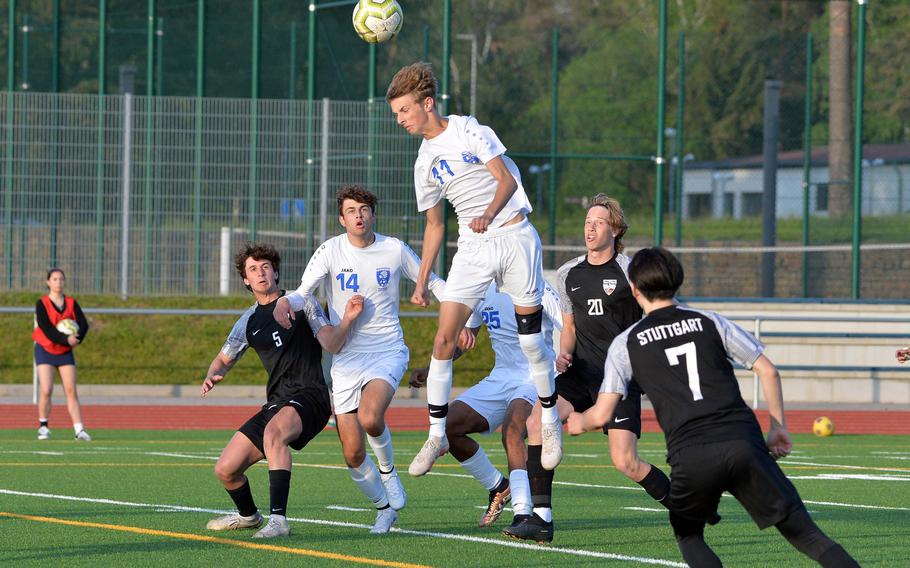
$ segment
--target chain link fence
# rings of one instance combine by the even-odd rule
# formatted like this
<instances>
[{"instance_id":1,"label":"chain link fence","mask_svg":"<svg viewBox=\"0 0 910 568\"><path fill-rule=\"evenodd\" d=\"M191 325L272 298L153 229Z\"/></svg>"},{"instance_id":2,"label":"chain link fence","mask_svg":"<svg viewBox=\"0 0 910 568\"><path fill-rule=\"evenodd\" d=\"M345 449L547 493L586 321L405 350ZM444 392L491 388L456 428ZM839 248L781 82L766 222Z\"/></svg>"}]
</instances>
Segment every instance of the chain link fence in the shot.
<instances>
[{"instance_id":1,"label":"chain link fence","mask_svg":"<svg viewBox=\"0 0 910 568\"><path fill-rule=\"evenodd\" d=\"M412 189L412 169L417 143L390 120L377 120L377 109L364 102L266 100L27 93L7 93L2 125L3 187L0 280L7 290L34 289L42 284L48 267L59 265L68 273L74 292L133 295L234 293L243 289L228 259L242 240L258 240L272 242L283 254L283 274L300 274L315 245L339 232L333 193L345 183L366 184L380 196L377 230L409 240L421 233Z\"/></svg>"}]
</instances>

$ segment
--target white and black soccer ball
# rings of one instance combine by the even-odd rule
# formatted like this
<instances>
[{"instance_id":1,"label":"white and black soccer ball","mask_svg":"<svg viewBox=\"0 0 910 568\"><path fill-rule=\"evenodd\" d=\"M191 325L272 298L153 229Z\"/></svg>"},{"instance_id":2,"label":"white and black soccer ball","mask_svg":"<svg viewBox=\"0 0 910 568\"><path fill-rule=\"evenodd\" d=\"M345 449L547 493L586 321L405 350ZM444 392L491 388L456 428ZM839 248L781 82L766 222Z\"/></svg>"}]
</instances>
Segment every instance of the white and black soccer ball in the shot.
<instances>
[{"instance_id":1,"label":"white and black soccer ball","mask_svg":"<svg viewBox=\"0 0 910 568\"><path fill-rule=\"evenodd\" d=\"M353 27L360 38L369 43L379 43L387 41L399 33L403 22L403 12L397 0L359 0L354 8L352 17Z\"/></svg>"}]
</instances>

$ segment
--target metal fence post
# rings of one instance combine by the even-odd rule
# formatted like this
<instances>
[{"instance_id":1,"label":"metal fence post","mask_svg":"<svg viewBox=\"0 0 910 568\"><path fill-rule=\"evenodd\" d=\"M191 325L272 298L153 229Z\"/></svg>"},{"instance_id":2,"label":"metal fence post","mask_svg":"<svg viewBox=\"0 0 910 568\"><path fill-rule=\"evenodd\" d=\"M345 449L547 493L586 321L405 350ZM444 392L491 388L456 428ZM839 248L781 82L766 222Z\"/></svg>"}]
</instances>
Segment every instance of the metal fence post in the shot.
<instances>
[{"instance_id":1,"label":"metal fence post","mask_svg":"<svg viewBox=\"0 0 910 568\"><path fill-rule=\"evenodd\" d=\"M13 120L14 116L15 66L16 32L15 24L16 0L9 0L8 5L7 79L6 110L7 123L6 142L4 204L4 255L6 262L6 274L7 288L11 290L13 281L12 247L13 233L12 225L13 189L13 151L14 129Z\"/></svg>"},{"instance_id":2,"label":"metal fence post","mask_svg":"<svg viewBox=\"0 0 910 568\"><path fill-rule=\"evenodd\" d=\"M812 57L813 49L813 36L808 33L806 44L806 68L804 114L804 145L803 168L803 205L802 244L805 248L810 243L809 221L810 207L809 201L810 195L812 139L811 133L812 89L813 63ZM809 297L809 253L805 251L802 254L802 275L803 297Z\"/></svg>"},{"instance_id":3,"label":"metal fence post","mask_svg":"<svg viewBox=\"0 0 910 568\"><path fill-rule=\"evenodd\" d=\"M862 187L863 117L865 50L865 34L866 0L857 0L859 7L857 18L857 35L856 56L857 64L855 84L855 94L853 160L853 219L851 295L853 299L860 299L861 240L862 214Z\"/></svg>"},{"instance_id":4,"label":"metal fence post","mask_svg":"<svg viewBox=\"0 0 910 568\"><path fill-rule=\"evenodd\" d=\"M130 194L131 172L132 106L132 96L129 92L124 94L123 127L122 182L122 211L121 234L121 265L120 292L121 298L125 300L128 296L129 274L129 242L130 220Z\"/></svg>"},{"instance_id":5,"label":"metal fence post","mask_svg":"<svg viewBox=\"0 0 910 568\"><path fill-rule=\"evenodd\" d=\"M98 23L98 68L97 137L96 160L96 181L95 212L96 234L95 280L94 293L103 293L104 264L104 213L103 209L104 193L104 125L105 121L104 110L104 101L106 77L106 30L107 0L100 0Z\"/></svg>"},{"instance_id":6,"label":"metal fence post","mask_svg":"<svg viewBox=\"0 0 910 568\"><path fill-rule=\"evenodd\" d=\"M329 134L330 102L328 98L323 98L322 103L322 135L320 173L320 194L319 215L320 213L319 225L320 245L327 240L327 233L328 229L327 225L328 209L328 174L329 152Z\"/></svg>"},{"instance_id":7,"label":"metal fence post","mask_svg":"<svg viewBox=\"0 0 910 568\"><path fill-rule=\"evenodd\" d=\"M663 237L663 184L665 156L664 157L665 99L666 91L665 86L666 60L667 12L667 0L660 0L659 9L659 29L657 95L656 154L655 161L656 165L655 176L655 208L654 245L661 246Z\"/></svg>"}]
</instances>

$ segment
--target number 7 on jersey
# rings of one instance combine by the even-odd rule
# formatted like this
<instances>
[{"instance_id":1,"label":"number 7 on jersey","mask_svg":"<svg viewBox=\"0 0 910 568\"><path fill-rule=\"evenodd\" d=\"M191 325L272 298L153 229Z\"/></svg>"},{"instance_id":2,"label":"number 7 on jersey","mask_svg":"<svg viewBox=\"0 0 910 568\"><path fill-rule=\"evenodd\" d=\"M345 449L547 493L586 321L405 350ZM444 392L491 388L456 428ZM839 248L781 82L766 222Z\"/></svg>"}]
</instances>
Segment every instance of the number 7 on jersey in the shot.
<instances>
[{"instance_id":1,"label":"number 7 on jersey","mask_svg":"<svg viewBox=\"0 0 910 568\"><path fill-rule=\"evenodd\" d=\"M702 400L703 398L700 388L700 379L697 365L696 346L694 342L688 342L679 346L665 349L665 353L671 366L676 366L680 364L679 356L681 355L685 357L689 388L692 393L694 401Z\"/></svg>"}]
</instances>

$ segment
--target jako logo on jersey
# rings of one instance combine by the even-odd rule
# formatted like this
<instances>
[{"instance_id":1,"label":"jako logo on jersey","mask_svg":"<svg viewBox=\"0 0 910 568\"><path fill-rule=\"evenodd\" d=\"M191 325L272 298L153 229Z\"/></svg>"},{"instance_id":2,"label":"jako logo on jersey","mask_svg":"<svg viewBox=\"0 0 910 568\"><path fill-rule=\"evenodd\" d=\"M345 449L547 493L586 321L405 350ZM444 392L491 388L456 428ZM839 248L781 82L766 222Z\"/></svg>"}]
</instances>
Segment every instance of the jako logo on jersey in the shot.
<instances>
[{"instance_id":1,"label":"jako logo on jersey","mask_svg":"<svg viewBox=\"0 0 910 568\"><path fill-rule=\"evenodd\" d=\"M390 278L390 268L377 268L376 273L377 282L380 288L385 288L389 284Z\"/></svg>"},{"instance_id":2,"label":"jako logo on jersey","mask_svg":"<svg viewBox=\"0 0 910 568\"><path fill-rule=\"evenodd\" d=\"M462 157L463 161L467 163L477 164L481 163L478 157L472 153L467 151L462 152Z\"/></svg>"},{"instance_id":3,"label":"jako logo on jersey","mask_svg":"<svg viewBox=\"0 0 910 568\"><path fill-rule=\"evenodd\" d=\"M611 295L615 291L617 284L617 279L603 279L603 288L607 295Z\"/></svg>"}]
</instances>

